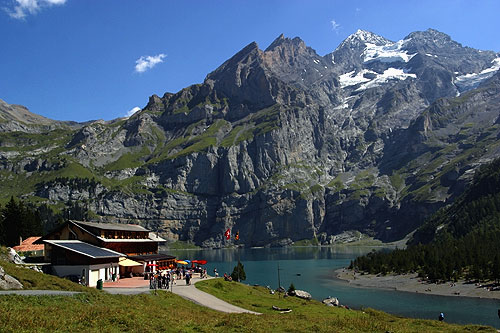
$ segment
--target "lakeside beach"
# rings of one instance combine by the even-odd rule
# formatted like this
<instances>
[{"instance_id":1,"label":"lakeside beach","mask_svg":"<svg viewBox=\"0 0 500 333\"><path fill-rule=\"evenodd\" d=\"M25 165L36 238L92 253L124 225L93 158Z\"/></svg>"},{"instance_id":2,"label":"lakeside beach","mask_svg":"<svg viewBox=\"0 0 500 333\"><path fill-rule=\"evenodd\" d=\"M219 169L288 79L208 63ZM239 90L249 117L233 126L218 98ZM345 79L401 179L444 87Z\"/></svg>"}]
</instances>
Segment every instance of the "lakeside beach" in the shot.
<instances>
[{"instance_id":1,"label":"lakeside beach","mask_svg":"<svg viewBox=\"0 0 500 333\"><path fill-rule=\"evenodd\" d=\"M393 290L433 295L460 297L472 297L479 298L500 299L500 289L493 290L491 282L487 283L468 283L464 280L459 280L458 282L432 283L425 281L415 273L411 274L395 275L397 274L379 275L357 273L346 268L335 270L334 274L337 279L343 280L354 286L369 288L373 288Z\"/></svg>"}]
</instances>

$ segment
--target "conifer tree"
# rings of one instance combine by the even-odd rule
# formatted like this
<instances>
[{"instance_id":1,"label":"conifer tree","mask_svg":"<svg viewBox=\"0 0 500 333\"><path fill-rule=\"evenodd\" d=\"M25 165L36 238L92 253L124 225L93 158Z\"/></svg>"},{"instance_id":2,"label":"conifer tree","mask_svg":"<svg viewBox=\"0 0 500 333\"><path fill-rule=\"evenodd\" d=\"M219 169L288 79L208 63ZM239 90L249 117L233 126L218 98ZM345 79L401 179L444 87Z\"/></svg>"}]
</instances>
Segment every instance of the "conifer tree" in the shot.
<instances>
[{"instance_id":1,"label":"conifer tree","mask_svg":"<svg viewBox=\"0 0 500 333\"><path fill-rule=\"evenodd\" d=\"M42 223L39 214L28 207L21 201L18 204L12 196L10 200L6 205L2 211L2 218L0 219L1 231L0 239L1 243L10 246L18 245L20 238L24 239L31 236L42 236Z\"/></svg>"},{"instance_id":2,"label":"conifer tree","mask_svg":"<svg viewBox=\"0 0 500 333\"><path fill-rule=\"evenodd\" d=\"M241 281L246 280L246 273L245 273L243 264L238 260L238 264L234 267L232 274L231 272L231 277L233 281Z\"/></svg>"}]
</instances>

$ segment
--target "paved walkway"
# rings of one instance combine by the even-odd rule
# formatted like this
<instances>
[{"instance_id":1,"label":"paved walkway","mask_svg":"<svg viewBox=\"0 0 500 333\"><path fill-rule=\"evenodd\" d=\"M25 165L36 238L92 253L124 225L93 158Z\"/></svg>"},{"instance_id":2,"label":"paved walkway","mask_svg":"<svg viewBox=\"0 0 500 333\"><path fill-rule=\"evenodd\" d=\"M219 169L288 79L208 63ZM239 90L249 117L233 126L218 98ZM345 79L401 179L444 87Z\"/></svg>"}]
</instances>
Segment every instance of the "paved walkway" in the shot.
<instances>
[{"instance_id":1,"label":"paved walkway","mask_svg":"<svg viewBox=\"0 0 500 333\"><path fill-rule=\"evenodd\" d=\"M177 280L172 289L173 293L200 305L219 311L227 313L244 313L261 314L235 306L217 298L196 288L194 284L203 279L197 278L192 278L192 285L186 285L184 280ZM127 295L145 293L150 293L149 285L149 281L142 278L129 278L125 279L122 279L116 282L104 283L103 286L105 291L114 294L125 294ZM162 292L169 292L170 290L162 289Z\"/></svg>"},{"instance_id":2,"label":"paved walkway","mask_svg":"<svg viewBox=\"0 0 500 333\"><path fill-rule=\"evenodd\" d=\"M130 278L122 278L114 282L105 282L103 283L103 287L104 289L111 288L136 288L149 287L149 280L144 280L144 278L142 277L134 277Z\"/></svg>"},{"instance_id":3,"label":"paved walkway","mask_svg":"<svg viewBox=\"0 0 500 333\"><path fill-rule=\"evenodd\" d=\"M174 293L182 297L200 305L219 311L229 313L249 313L253 314L260 315L260 313L241 308L237 306L228 303L196 288L194 284L201 280L198 278L192 278L193 283L190 285L180 284L174 285L173 290ZM211 280L211 277L207 278Z\"/></svg>"}]
</instances>

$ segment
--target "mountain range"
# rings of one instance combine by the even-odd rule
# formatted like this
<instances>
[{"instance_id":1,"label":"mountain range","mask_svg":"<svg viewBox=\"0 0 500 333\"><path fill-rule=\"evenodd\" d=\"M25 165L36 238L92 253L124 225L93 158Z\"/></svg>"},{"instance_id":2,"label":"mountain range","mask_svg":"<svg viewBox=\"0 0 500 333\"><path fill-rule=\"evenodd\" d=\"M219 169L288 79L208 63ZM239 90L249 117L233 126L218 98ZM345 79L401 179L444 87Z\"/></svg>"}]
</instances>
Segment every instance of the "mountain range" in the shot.
<instances>
[{"instance_id":1,"label":"mountain range","mask_svg":"<svg viewBox=\"0 0 500 333\"><path fill-rule=\"evenodd\" d=\"M223 237L226 229L238 230L243 246L283 246L303 239L331 245L355 231L386 241L400 239L421 225L427 217L459 196L470 183L475 169L500 155L500 54L466 47L439 31L430 29L411 33L403 39L395 42L367 31L359 30L347 38L330 54L320 56L299 38L291 39L281 35L263 51L256 43L249 44L207 76L203 83L187 87L178 92L151 96L146 106L130 118L82 123L54 121L31 113L26 108L0 101L0 191L3 202L13 195L57 211L78 202L89 210L91 219L139 223L159 232L170 241L188 241L207 248L232 245Z\"/></svg>"}]
</instances>

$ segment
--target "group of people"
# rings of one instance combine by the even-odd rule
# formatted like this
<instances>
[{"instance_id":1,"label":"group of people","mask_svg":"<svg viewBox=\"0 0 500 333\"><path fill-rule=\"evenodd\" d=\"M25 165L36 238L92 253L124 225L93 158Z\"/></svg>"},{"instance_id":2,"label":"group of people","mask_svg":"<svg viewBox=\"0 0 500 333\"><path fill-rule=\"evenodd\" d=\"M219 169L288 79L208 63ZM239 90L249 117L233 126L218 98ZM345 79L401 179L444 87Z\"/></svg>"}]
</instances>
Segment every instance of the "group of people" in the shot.
<instances>
[{"instance_id":1,"label":"group of people","mask_svg":"<svg viewBox=\"0 0 500 333\"><path fill-rule=\"evenodd\" d=\"M149 276L150 285L150 289L169 289L170 285L174 283L173 271L158 271L154 273L151 273Z\"/></svg>"},{"instance_id":2,"label":"group of people","mask_svg":"<svg viewBox=\"0 0 500 333\"><path fill-rule=\"evenodd\" d=\"M192 272L189 270L187 270L183 267L182 269L178 267L176 269L166 270L157 271L149 274L150 285L150 289L169 289L171 285L176 284L176 280L184 279L186 281L186 285L191 285ZM207 278L207 269L200 267L195 267L193 270L194 273L199 273L201 278Z\"/></svg>"}]
</instances>

